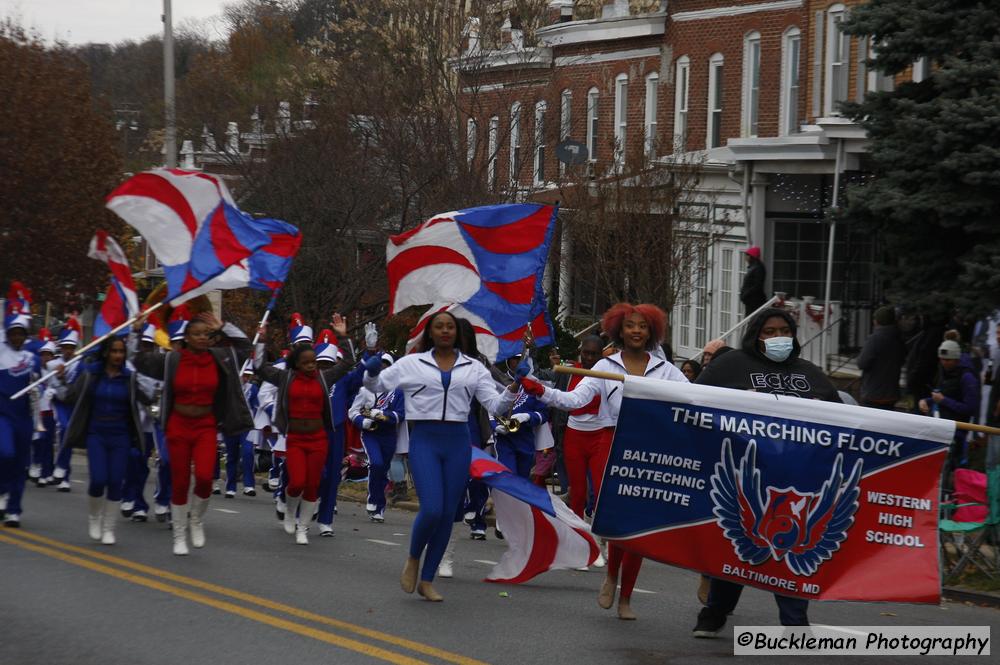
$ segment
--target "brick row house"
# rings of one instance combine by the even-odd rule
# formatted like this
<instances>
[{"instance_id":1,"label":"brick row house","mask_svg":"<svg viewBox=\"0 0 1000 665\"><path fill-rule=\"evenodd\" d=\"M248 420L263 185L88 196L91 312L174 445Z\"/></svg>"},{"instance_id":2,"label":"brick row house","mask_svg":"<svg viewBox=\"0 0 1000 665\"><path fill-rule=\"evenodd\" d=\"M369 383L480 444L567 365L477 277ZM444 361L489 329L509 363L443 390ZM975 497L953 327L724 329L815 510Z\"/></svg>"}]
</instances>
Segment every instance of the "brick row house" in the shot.
<instances>
[{"instance_id":1,"label":"brick row house","mask_svg":"<svg viewBox=\"0 0 1000 665\"><path fill-rule=\"evenodd\" d=\"M870 40L845 36L838 28L855 2L820 0L549 0L533 26L511 12L512 2L494 2L494 14L470 19L462 54L456 61L470 162L480 163L490 186L512 198L544 198L565 185L568 168L556 159L555 146L566 139L587 147L588 163L581 168L586 179L603 179L626 171L631 160L668 170L679 164L696 164L701 176L687 203L707 222L699 232L712 236L690 267L691 282L672 312L672 344L679 357L688 357L743 317L738 292L743 270L743 248L761 245L768 270L768 290L822 304L826 288L826 260L831 228L825 212L834 204L834 186L866 180L864 130L839 114L838 103L861 99L867 91L891 87L895 82L868 70L866 62L875 55ZM835 231L830 303L842 319L829 351L860 345L869 328L868 312L881 295L872 268L876 249L868 238L840 225ZM593 319L604 306L587 285L586 267L576 260L572 224L562 224L559 255L575 258L553 266L549 282L561 314ZM919 62L907 74L917 78L927 73Z\"/></svg>"}]
</instances>

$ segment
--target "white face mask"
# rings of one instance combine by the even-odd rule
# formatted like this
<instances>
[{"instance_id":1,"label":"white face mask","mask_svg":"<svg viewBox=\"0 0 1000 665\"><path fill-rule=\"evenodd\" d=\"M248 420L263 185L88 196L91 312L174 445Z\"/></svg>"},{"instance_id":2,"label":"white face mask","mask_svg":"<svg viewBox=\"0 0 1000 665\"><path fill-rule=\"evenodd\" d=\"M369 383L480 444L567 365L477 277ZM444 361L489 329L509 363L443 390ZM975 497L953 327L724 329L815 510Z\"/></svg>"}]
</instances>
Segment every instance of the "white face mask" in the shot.
<instances>
[{"instance_id":1,"label":"white face mask","mask_svg":"<svg viewBox=\"0 0 1000 665\"><path fill-rule=\"evenodd\" d=\"M794 348L794 339L790 337L774 337L764 340L762 340L765 346L764 353L766 357L775 362L783 362L789 357Z\"/></svg>"}]
</instances>

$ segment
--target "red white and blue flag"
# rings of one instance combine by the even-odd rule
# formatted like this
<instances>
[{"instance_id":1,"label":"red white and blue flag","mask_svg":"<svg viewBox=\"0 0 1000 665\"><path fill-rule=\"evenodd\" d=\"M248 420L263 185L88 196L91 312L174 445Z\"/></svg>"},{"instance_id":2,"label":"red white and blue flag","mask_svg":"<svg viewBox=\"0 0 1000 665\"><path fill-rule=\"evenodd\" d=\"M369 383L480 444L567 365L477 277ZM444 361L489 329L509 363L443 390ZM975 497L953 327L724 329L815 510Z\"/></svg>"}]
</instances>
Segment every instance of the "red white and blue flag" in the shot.
<instances>
[{"instance_id":1,"label":"red white and blue flag","mask_svg":"<svg viewBox=\"0 0 1000 665\"><path fill-rule=\"evenodd\" d=\"M784 595L806 599L938 603L941 589L937 541L941 468L956 427L953 421L800 398L794 392L808 389L806 378L792 374L784 395L778 395L633 377L625 378L620 413L593 522L594 532L641 556ZM773 386L781 375L760 373L750 376L763 387Z\"/></svg>"},{"instance_id":2,"label":"red white and blue flag","mask_svg":"<svg viewBox=\"0 0 1000 665\"><path fill-rule=\"evenodd\" d=\"M239 210L223 182L217 177L202 173L171 169L158 169L136 175L121 185L108 196L106 205L142 235L163 267L168 287L167 297L176 304L199 293L215 289L236 288L249 285L250 280L246 266L241 264L254 255L256 251L272 242L269 229L249 215ZM228 270L237 265L238 270Z\"/></svg>"},{"instance_id":3,"label":"red white and blue flag","mask_svg":"<svg viewBox=\"0 0 1000 665\"><path fill-rule=\"evenodd\" d=\"M443 309L451 309L458 316L470 319L476 329L481 352L492 360L502 360L522 351L524 331L530 326L537 346L545 346L553 341L553 327L549 319L542 284L557 212L556 207L530 204L508 204L465 209L435 216L414 229L390 238L387 244L387 266L392 314L416 305L431 306L413 333L413 340L419 335L428 316ZM484 345L484 338L494 338Z\"/></svg>"},{"instance_id":4,"label":"red white and blue flag","mask_svg":"<svg viewBox=\"0 0 1000 665\"><path fill-rule=\"evenodd\" d=\"M588 525L559 500L554 500L546 490L513 473L510 469L480 449L473 447L469 476L488 485L491 489L497 521L504 534L507 550L487 577L487 581L501 583L523 583L548 570L580 568L592 564L601 553Z\"/></svg>"},{"instance_id":5,"label":"red white and blue flag","mask_svg":"<svg viewBox=\"0 0 1000 665\"><path fill-rule=\"evenodd\" d=\"M98 230L91 241L87 257L104 262L110 270L110 285L101 308L94 322L94 337L102 336L139 313L139 305L132 273L127 258L118 243L103 230Z\"/></svg>"}]
</instances>

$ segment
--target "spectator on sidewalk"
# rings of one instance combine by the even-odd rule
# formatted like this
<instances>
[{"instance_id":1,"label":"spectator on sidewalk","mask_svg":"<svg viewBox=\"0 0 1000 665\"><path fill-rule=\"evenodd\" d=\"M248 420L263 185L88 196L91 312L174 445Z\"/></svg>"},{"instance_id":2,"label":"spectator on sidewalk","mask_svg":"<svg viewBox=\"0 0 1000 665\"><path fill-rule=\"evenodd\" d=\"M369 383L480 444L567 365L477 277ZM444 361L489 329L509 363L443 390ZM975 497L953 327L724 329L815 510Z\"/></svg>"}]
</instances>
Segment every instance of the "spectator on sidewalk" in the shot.
<instances>
[{"instance_id":1,"label":"spectator on sidewalk","mask_svg":"<svg viewBox=\"0 0 1000 665\"><path fill-rule=\"evenodd\" d=\"M856 361L859 368L862 372L860 394L862 406L891 410L900 397L899 384L900 374L906 355L904 343L897 327L895 311L892 306L884 306L875 311L874 318L875 328L866 341Z\"/></svg>"},{"instance_id":2,"label":"spectator on sidewalk","mask_svg":"<svg viewBox=\"0 0 1000 665\"><path fill-rule=\"evenodd\" d=\"M921 413L960 422L970 422L979 411L980 393L980 382L968 359L964 359L960 344L952 339L945 339L938 348L939 366L935 379L935 386L931 388L930 394L919 401L918 406ZM967 465L967 432L957 429L946 467L951 471Z\"/></svg>"},{"instance_id":3,"label":"spectator on sidewalk","mask_svg":"<svg viewBox=\"0 0 1000 665\"><path fill-rule=\"evenodd\" d=\"M749 316L763 305L768 300L765 292L766 274L766 269L761 259L761 251L759 247L753 246L744 251L747 258L747 269L740 290L740 299L745 307L745 315Z\"/></svg>"}]
</instances>

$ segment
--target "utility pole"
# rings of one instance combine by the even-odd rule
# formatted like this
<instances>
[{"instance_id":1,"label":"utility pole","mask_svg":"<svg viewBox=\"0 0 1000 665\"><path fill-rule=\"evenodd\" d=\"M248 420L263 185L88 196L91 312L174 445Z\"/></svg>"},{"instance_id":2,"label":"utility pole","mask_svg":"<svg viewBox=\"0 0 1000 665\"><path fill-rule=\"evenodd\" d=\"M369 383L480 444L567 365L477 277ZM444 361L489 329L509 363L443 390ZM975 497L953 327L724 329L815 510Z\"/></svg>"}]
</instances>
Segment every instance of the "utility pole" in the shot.
<instances>
[{"instance_id":1,"label":"utility pole","mask_svg":"<svg viewBox=\"0 0 1000 665\"><path fill-rule=\"evenodd\" d=\"M164 91L165 113L165 136L164 143L166 168L177 168L175 97L174 46L173 42L171 0L163 0L163 13L162 18L164 25L163 52L164 56Z\"/></svg>"}]
</instances>

